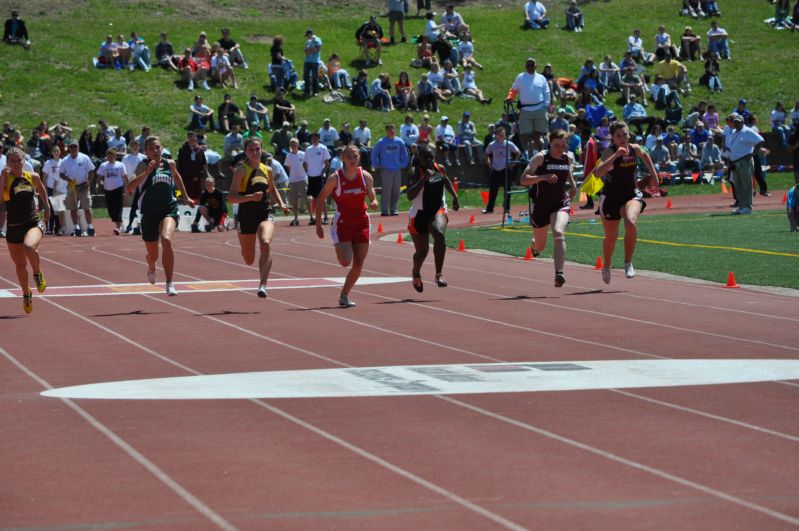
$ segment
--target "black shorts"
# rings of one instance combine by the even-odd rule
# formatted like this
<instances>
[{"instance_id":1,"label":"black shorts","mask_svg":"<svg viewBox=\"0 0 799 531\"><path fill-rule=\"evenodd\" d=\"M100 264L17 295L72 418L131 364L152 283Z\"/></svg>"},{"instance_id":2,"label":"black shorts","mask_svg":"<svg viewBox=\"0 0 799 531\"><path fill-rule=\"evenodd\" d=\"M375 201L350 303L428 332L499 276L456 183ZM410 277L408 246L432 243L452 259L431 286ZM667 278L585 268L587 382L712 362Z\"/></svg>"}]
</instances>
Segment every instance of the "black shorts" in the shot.
<instances>
[{"instance_id":1,"label":"black shorts","mask_svg":"<svg viewBox=\"0 0 799 531\"><path fill-rule=\"evenodd\" d=\"M140 226L143 241L148 242L158 242L160 235L160 225L163 219L170 217L174 219L177 226L179 219L176 205L167 208L162 212L154 212L149 209L142 211L142 217Z\"/></svg>"},{"instance_id":2,"label":"black shorts","mask_svg":"<svg viewBox=\"0 0 799 531\"><path fill-rule=\"evenodd\" d=\"M533 228L543 228L550 224L550 219L552 214L561 211L569 212L570 208L570 200L567 197L558 203L546 204L540 204L532 203L532 209L530 213L530 222Z\"/></svg>"},{"instance_id":3,"label":"black shorts","mask_svg":"<svg viewBox=\"0 0 799 531\"><path fill-rule=\"evenodd\" d=\"M322 190L326 180L324 177L312 177L308 176L308 185L307 192L308 190L308 195L314 198L318 198Z\"/></svg>"},{"instance_id":4,"label":"black shorts","mask_svg":"<svg viewBox=\"0 0 799 531\"><path fill-rule=\"evenodd\" d=\"M261 223L265 221L274 222L273 212L267 208L260 209L256 211L246 212L248 211L242 211L240 204L238 216L238 223L239 227L238 232L241 234L256 234L258 228Z\"/></svg>"},{"instance_id":5,"label":"black shorts","mask_svg":"<svg viewBox=\"0 0 799 531\"><path fill-rule=\"evenodd\" d=\"M28 231L33 228L37 228L44 234L45 231L43 223L36 221L32 221L20 225L8 226L6 235L7 243L12 244L20 244L24 243L24 239Z\"/></svg>"},{"instance_id":6,"label":"black shorts","mask_svg":"<svg viewBox=\"0 0 799 531\"><path fill-rule=\"evenodd\" d=\"M615 221L621 219L621 210L628 201L633 200L638 200L641 204L641 212L645 211L646 204L643 200L643 194L637 187L634 191L626 195L602 195L600 199L599 208L600 215L606 220Z\"/></svg>"}]
</instances>

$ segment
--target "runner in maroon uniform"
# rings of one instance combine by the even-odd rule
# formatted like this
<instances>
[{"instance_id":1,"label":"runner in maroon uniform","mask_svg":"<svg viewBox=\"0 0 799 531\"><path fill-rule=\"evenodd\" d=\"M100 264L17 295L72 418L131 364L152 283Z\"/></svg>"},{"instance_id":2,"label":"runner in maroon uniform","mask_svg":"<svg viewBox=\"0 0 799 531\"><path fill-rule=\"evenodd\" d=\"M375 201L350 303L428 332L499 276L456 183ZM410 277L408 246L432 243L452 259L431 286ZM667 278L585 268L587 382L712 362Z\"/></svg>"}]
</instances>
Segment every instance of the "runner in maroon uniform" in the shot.
<instances>
[{"instance_id":1,"label":"runner in maroon uniform","mask_svg":"<svg viewBox=\"0 0 799 531\"><path fill-rule=\"evenodd\" d=\"M610 126L612 144L604 150L593 173L604 182L599 209L602 218L605 235L603 244L604 264L602 279L608 285L611 280L611 262L617 240L620 220L625 219L624 253L625 271L626 278L633 278L635 274L632 261L637 239L637 223L638 217L645 207L641 190L648 186L657 184L657 172L647 152L638 145L629 143L629 131L626 123L618 122ZM644 162L650 174L636 183L636 171L639 157Z\"/></svg>"},{"instance_id":2,"label":"runner in maroon uniform","mask_svg":"<svg viewBox=\"0 0 799 531\"><path fill-rule=\"evenodd\" d=\"M328 197L332 196L337 208L331 226L331 235L339 263L344 267L352 266L346 277L339 299L339 306L345 308L357 305L349 297L349 293L359 277L369 248L371 226L365 201L367 195L370 201L369 208L376 209L377 203L372 176L366 171L359 167L360 153L357 147L350 145L345 148L343 155L344 168L330 175L325 184L316 202L316 231L319 238L324 238L324 230L322 224L322 209Z\"/></svg>"},{"instance_id":3,"label":"runner in maroon uniform","mask_svg":"<svg viewBox=\"0 0 799 531\"><path fill-rule=\"evenodd\" d=\"M571 171L573 160L568 150L565 138L567 132L560 130L554 130L549 135L550 149L536 154L522 176L520 182L524 186L536 185L530 192L533 204L530 216L534 237L531 243L532 254L537 257L546 246L547 238L547 228L551 226L553 237L555 276L554 285L559 288L566 282L563 273L566 248L564 233L569 220L570 202L574 197L576 186ZM566 190L567 183L570 187L568 194Z\"/></svg>"},{"instance_id":4,"label":"runner in maroon uniform","mask_svg":"<svg viewBox=\"0 0 799 531\"><path fill-rule=\"evenodd\" d=\"M0 175L0 202L5 203L7 215L7 232L6 239L9 253L14 264L23 295L23 308L26 314L32 312L32 293L28 285L27 263L30 263L37 289L41 294L45 291L46 283L40 268L38 249L50 216L50 211L46 190L38 174L23 171L24 152L18 148L11 148L7 155L7 165ZM36 192L44 205L44 225L39 219L39 212L37 207Z\"/></svg>"}]
</instances>

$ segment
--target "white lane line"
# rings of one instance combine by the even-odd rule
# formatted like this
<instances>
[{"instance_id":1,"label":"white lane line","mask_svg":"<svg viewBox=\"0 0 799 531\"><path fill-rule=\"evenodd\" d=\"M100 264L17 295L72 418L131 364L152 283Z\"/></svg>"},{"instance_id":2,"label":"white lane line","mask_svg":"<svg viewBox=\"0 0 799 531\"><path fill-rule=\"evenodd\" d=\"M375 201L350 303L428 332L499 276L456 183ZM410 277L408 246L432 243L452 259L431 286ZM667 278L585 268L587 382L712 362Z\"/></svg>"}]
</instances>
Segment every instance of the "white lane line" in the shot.
<instances>
[{"instance_id":1,"label":"white lane line","mask_svg":"<svg viewBox=\"0 0 799 531\"><path fill-rule=\"evenodd\" d=\"M427 480L355 445L284 411L259 400L248 400L259 406L323 437L327 440L355 453L360 456L433 492L446 498L460 506L484 517L507 529L518 531L525 531L524 527ZM247 330L226 322L151 296L144 295L148 298L177 308L195 315L201 316L247 333ZM85 321L94 326L117 337L121 335L100 324L81 317ZM284 343L287 347L323 359L330 359L300 348ZM152 350L129 339L125 341L151 354ZM47 302L66 311L71 314L80 317L79 315L53 301ZM186 370L192 374L201 375L202 373L187 367ZM156 353L158 359L167 360L166 356ZM181 366L177 361L171 361L172 365ZM340 365L346 365L331 359L331 362ZM231 526L224 529L236 529ZM8 282L6 278L0 278ZM69 402L68 398L63 401ZM258 335L264 339L268 338ZM142 455L142 459L147 459Z\"/></svg>"},{"instance_id":2,"label":"white lane line","mask_svg":"<svg viewBox=\"0 0 799 531\"><path fill-rule=\"evenodd\" d=\"M127 442L115 433L96 418L70 399L63 398L59 399L94 428L122 450L132 459L201 514L221 529L232 531L238 529L215 512L203 502ZM54 389L50 384L20 362L0 345L0 354L27 376L49 391Z\"/></svg>"},{"instance_id":3,"label":"white lane line","mask_svg":"<svg viewBox=\"0 0 799 531\"><path fill-rule=\"evenodd\" d=\"M473 405L469 403L447 396L438 396L443 400L475 412L535 433L615 462L650 474L658 477L699 491L739 506L747 508L793 525L799 525L799 519L713 488L638 462L630 460L615 454L555 433Z\"/></svg>"},{"instance_id":4,"label":"white lane line","mask_svg":"<svg viewBox=\"0 0 799 531\"><path fill-rule=\"evenodd\" d=\"M799 524L799 520L762 506L747 501L695 482L673 475L661 470L641 464L577 441L563 437L547 431L514 420L451 398L435 394L435 397L453 403L515 426L524 428L534 432L549 436L554 439L566 443L626 465L634 467L657 476L707 493L734 504L754 510L784 521ZM152 299L198 315L199 313L150 296L145 296ZM127 259L129 258L105 252L110 255ZM287 418L295 418L286 412ZM348 364L337 362L342 366L348 366ZM297 418L296 420L302 423L306 422ZM216 319L210 316L202 316L207 318ZM225 321L219 321L223 324L228 325Z\"/></svg>"}]
</instances>

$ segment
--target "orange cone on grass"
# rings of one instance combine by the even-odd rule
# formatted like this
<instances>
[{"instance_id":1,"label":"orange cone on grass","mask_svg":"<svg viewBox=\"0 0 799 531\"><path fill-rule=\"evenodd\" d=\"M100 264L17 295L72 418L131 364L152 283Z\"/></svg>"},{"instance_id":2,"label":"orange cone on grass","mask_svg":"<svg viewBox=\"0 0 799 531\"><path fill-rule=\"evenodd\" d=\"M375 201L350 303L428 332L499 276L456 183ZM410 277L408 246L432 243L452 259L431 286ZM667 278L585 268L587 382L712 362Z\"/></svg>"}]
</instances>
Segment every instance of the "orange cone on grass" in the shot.
<instances>
[{"instance_id":1,"label":"orange cone on grass","mask_svg":"<svg viewBox=\"0 0 799 531\"><path fill-rule=\"evenodd\" d=\"M403 234L399 232L396 243L399 244L404 244Z\"/></svg>"},{"instance_id":2,"label":"orange cone on grass","mask_svg":"<svg viewBox=\"0 0 799 531\"><path fill-rule=\"evenodd\" d=\"M669 199L666 204L666 209L673 209L672 201Z\"/></svg>"},{"instance_id":3,"label":"orange cone on grass","mask_svg":"<svg viewBox=\"0 0 799 531\"><path fill-rule=\"evenodd\" d=\"M532 252L532 248L530 247L528 247L525 254L524 259L526 261L532 261L534 258Z\"/></svg>"},{"instance_id":4,"label":"orange cone on grass","mask_svg":"<svg viewBox=\"0 0 799 531\"><path fill-rule=\"evenodd\" d=\"M729 193L725 183L722 179L721 184L721 193L723 194L727 194Z\"/></svg>"},{"instance_id":5,"label":"orange cone on grass","mask_svg":"<svg viewBox=\"0 0 799 531\"><path fill-rule=\"evenodd\" d=\"M463 239L461 239L457 250L461 252L465 252L465 244Z\"/></svg>"},{"instance_id":6,"label":"orange cone on grass","mask_svg":"<svg viewBox=\"0 0 799 531\"><path fill-rule=\"evenodd\" d=\"M600 256L598 256L596 262L596 263L593 269L595 270L599 270L603 269L603 264L602 257Z\"/></svg>"},{"instance_id":7,"label":"orange cone on grass","mask_svg":"<svg viewBox=\"0 0 799 531\"><path fill-rule=\"evenodd\" d=\"M737 285L735 277L734 272L729 272L727 282L725 287L728 288L738 288L741 286Z\"/></svg>"}]
</instances>

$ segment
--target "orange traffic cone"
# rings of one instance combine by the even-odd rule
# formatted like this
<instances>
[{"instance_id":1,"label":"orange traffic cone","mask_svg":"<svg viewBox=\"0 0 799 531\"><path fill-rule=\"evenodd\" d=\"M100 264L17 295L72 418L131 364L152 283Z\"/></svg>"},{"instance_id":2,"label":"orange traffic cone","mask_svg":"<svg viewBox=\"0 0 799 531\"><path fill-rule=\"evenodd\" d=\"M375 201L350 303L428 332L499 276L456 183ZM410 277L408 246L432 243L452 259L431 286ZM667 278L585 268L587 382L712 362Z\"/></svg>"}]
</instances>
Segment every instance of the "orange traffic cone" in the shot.
<instances>
[{"instance_id":1,"label":"orange traffic cone","mask_svg":"<svg viewBox=\"0 0 799 531\"><path fill-rule=\"evenodd\" d=\"M396 243L399 244L404 244L403 234L399 232Z\"/></svg>"},{"instance_id":2,"label":"orange traffic cone","mask_svg":"<svg viewBox=\"0 0 799 531\"><path fill-rule=\"evenodd\" d=\"M481 191L480 193L482 201L484 206L487 206L488 201L489 197L489 192L485 191Z\"/></svg>"},{"instance_id":3,"label":"orange traffic cone","mask_svg":"<svg viewBox=\"0 0 799 531\"><path fill-rule=\"evenodd\" d=\"M472 214L469 219L468 222L469 224L473 224L477 221L475 221L475 216Z\"/></svg>"},{"instance_id":4,"label":"orange traffic cone","mask_svg":"<svg viewBox=\"0 0 799 531\"><path fill-rule=\"evenodd\" d=\"M669 199L668 201L667 199L666 208L669 209L673 209L672 201Z\"/></svg>"},{"instance_id":5,"label":"orange traffic cone","mask_svg":"<svg viewBox=\"0 0 799 531\"><path fill-rule=\"evenodd\" d=\"M461 239L457 250L461 252L465 252L465 244L463 239Z\"/></svg>"},{"instance_id":6,"label":"orange traffic cone","mask_svg":"<svg viewBox=\"0 0 799 531\"><path fill-rule=\"evenodd\" d=\"M378 224L377 233L380 234L384 233L384 231L383 227L381 223Z\"/></svg>"},{"instance_id":7,"label":"orange traffic cone","mask_svg":"<svg viewBox=\"0 0 799 531\"><path fill-rule=\"evenodd\" d=\"M727 194L729 193L725 183L722 179L721 184L721 193L723 194Z\"/></svg>"},{"instance_id":8,"label":"orange traffic cone","mask_svg":"<svg viewBox=\"0 0 799 531\"><path fill-rule=\"evenodd\" d=\"M596 262L595 267L594 265L594 270L599 270L603 269L603 264L602 257L600 256L598 256Z\"/></svg>"},{"instance_id":9,"label":"orange traffic cone","mask_svg":"<svg viewBox=\"0 0 799 531\"><path fill-rule=\"evenodd\" d=\"M782 204L786 204L787 202L787 193L785 194L784 195L782 199Z\"/></svg>"},{"instance_id":10,"label":"orange traffic cone","mask_svg":"<svg viewBox=\"0 0 799 531\"><path fill-rule=\"evenodd\" d=\"M526 261L530 261L534 259L532 252L532 248L530 247L528 247L525 254L524 259Z\"/></svg>"},{"instance_id":11,"label":"orange traffic cone","mask_svg":"<svg viewBox=\"0 0 799 531\"><path fill-rule=\"evenodd\" d=\"M734 272L729 272L727 282L725 287L728 288L741 288L739 287L741 286L737 285L735 277Z\"/></svg>"}]
</instances>

